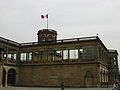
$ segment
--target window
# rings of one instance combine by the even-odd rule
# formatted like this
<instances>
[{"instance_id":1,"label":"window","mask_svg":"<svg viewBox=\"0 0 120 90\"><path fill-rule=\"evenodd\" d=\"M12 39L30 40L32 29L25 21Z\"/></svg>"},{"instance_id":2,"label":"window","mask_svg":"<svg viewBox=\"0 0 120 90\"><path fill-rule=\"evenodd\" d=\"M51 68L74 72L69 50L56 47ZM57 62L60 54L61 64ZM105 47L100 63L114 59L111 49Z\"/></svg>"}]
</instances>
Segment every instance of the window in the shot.
<instances>
[{"instance_id":1,"label":"window","mask_svg":"<svg viewBox=\"0 0 120 90\"><path fill-rule=\"evenodd\" d=\"M18 58L17 57L17 54L14 54L14 59Z\"/></svg>"},{"instance_id":2,"label":"window","mask_svg":"<svg viewBox=\"0 0 120 90\"><path fill-rule=\"evenodd\" d=\"M49 35L48 37L48 41L52 41L53 39L52 40L52 35Z\"/></svg>"},{"instance_id":3,"label":"window","mask_svg":"<svg viewBox=\"0 0 120 90\"><path fill-rule=\"evenodd\" d=\"M16 54L11 54L11 59L14 60L16 59Z\"/></svg>"},{"instance_id":4,"label":"window","mask_svg":"<svg viewBox=\"0 0 120 90\"><path fill-rule=\"evenodd\" d=\"M13 55L9 54L8 55L8 59L11 59L11 56Z\"/></svg>"},{"instance_id":5,"label":"window","mask_svg":"<svg viewBox=\"0 0 120 90\"><path fill-rule=\"evenodd\" d=\"M79 49L80 57L82 59L95 59L96 57L96 53L97 51L95 46L83 46L83 47Z\"/></svg>"},{"instance_id":6,"label":"window","mask_svg":"<svg viewBox=\"0 0 120 90\"><path fill-rule=\"evenodd\" d=\"M29 53L29 60L32 60L32 53Z\"/></svg>"},{"instance_id":7,"label":"window","mask_svg":"<svg viewBox=\"0 0 120 90\"><path fill-rule=\"evenodd\" d=\"M70 59L78 59L78 50L76 49L74 50L70 50Z\"/></svg>"},{"instance_id":8,"label":"window","mask_svg":"<svg viewBox=\"0 0 120 90\"><path fill-rule=\"evenodd\" d=\"M7 58L7 55L5 54L2 56L5 58Z\"/></svg>"},{"instance_id":9,"label":"window","mask_svg":"<svg viewBox=\"0 0 120 90\"><path fill-rule=\"evenodd\" d=\"M64 61L66 59L68 59L68 50L64 50L63 53L63 57Z\"/></svg>"},{"instance_id":10,"label":"window","mask_svg":"<svg viewBox=\"0 0 120 90\"><path fill-rule=\"evenodd\" d=\"M21 53L21 58L20 56L21 60L22 61L26 61L26 53Z\"/></svg>"},{"instance_id":11,"label":"window","mask_svg":"<svg viewBox=\"0 0 120 90\"><path fill-rule=\"evenodd\" d=\"M46 41L45 36L46 35L42 35L41 37L41 41L44 41L42 42Z\"/></svg>"}]
</instances>

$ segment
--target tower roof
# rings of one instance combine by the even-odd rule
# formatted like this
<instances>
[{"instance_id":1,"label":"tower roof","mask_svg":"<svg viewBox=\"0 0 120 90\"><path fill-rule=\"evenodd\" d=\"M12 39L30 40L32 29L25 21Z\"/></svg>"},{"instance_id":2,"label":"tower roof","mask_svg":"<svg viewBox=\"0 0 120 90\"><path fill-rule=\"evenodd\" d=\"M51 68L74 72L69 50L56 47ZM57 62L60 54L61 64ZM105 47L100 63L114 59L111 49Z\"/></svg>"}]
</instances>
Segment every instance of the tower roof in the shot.
<instances>
[{"instance_id":1,"label":"tower roof","mask_svg":"<svg viewBox=\"0 0 120 90\"><path fill-rule=\"evenodd\" d=\"M44 34L50 33L55 34L57 35L57 31L56 31L52 29L42 29L38 31L38 35L39 33Z\"/></svg>"}]
</instances>

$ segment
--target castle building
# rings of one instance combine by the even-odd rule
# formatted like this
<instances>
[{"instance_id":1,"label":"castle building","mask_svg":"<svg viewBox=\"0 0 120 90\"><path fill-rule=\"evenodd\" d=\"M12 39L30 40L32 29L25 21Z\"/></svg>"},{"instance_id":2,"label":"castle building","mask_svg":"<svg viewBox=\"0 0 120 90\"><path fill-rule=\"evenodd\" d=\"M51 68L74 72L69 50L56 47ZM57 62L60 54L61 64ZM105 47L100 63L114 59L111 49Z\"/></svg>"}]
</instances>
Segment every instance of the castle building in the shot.
<instances>
[{"instance_id":1,"label":"castle building","mask_svg":"<svg viewBox=\"0 0 120 90\"><path fill-rule=\"evenodd\" d=\"M3 87L11 85L9 86L42 86L46 87L50 86L54 87L60 86L61 82L64 82L65 86L68 87L104 87L108 85L112 85L114 81L118 80L119 71L118 64L118 54L117 50L113 50L107 49L105 45L103 43L98 36L85 37L77 38L71 38L67 39L57 40L57 33L55 30L49 29L43 29L38 31L37 36L38 34L38 41L36 42L22 43L18 43L8 39L1 37L0 38L0 86Z\"/></svg>"}]
</instances>

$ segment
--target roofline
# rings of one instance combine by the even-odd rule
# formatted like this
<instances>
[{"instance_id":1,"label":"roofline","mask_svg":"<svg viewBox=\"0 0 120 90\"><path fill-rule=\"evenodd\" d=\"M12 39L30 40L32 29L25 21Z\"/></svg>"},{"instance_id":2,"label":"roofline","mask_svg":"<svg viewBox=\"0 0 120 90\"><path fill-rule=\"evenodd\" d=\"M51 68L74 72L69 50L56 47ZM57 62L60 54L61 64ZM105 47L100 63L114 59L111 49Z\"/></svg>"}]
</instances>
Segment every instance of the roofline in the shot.
<instances>
[{"instance_id":1,"label":"roofline","mask_svg":"<svg viewBox=\"0 0 120 90\"><path fill-rule=\"evenodd\" d=\"M19 47L25 47L30 46L43 45L57 44L64 43L76 42L81 41L91 41L95 40L99 41L106 50L107 52L111 53L113 52L109 52L109 48L108 50L98 36L91 36L89 37L73 38L65 39L63 39L57 40L53 42L50 42L46 43L48 42L38 44L38 42L32 42L24 43L20 43L13 41L12 40L1 37L0 38L0 42L1 42L11 45ZM118 55L117 51L116 49L116 52Z\"/></svg>"},{"instance_id":2,"label":"roofline","mask_svg":"<svg viewBox=\"0 0 120 90\"><path fill-rule=\"evenodd\" d=\"M97 40L98 40L100 44L101 42L101 44L105 49L108 53L108 49L107 48L99 37L97 35Z\"/></svg>"},{"instance_id":3,"label":"roofline","mask_svg":"<svg viewBox=\"0 0 120 90\"><path fill-rule=\"evenodd\" d=\"M19 47L20 45L20 43L13 41L12 40L1 37L0 38L0 42L1 42L11 45Z\"/></svg>"},{"instance_id":4,"label":"roofline","mask_svg":"<svg viewBox=\"0 0 120 90\"><path fill-rule=\"evenodd\" d=\"M118 55L118 54L117 50L113 49L108 49L108 53L114 53Z\"/></svg>"}]
</instances>

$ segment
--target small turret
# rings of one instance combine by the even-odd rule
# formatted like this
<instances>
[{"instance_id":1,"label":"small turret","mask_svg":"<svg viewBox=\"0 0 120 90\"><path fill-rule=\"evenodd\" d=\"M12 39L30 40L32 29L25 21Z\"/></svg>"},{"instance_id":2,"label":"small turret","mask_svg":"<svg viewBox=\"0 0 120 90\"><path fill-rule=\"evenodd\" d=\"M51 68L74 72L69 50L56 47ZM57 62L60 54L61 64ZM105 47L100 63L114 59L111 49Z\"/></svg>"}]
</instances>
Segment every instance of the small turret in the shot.
<instances>
[{"instance_id":1,"label":"small turret","mask_svg":"<svg viewBox=\"0 0 120 90\"><path fill-rule=\"evenodd\" d=\"M49 29L41 29L43 30L39 30L37 34L38 36L38 44L43 43L45 43L56 42L57 38L57 32L55 30Z\"/></svg>"}]
</instances>

